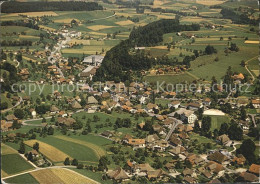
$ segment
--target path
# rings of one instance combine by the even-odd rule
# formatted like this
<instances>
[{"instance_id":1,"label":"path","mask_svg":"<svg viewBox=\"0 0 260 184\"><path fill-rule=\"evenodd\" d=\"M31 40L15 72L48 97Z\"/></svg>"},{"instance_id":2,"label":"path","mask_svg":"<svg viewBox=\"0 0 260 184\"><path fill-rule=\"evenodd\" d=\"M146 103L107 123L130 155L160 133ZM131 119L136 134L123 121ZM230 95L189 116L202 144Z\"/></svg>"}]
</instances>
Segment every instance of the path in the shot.
<instances>
[{"instance_id":1,"label":"path","mask_svg":"<svg viewBox=\"0 0 260 184\"><path fill-rule=\"evenodd\" d=\"M3 110L2 109L2 113L9 111L21 104L21 103L23 100L21 96L19 96L20 99L19 100L15 105L7 109Z\"/></svg>"},{"instance_id":2,"label":"path","mask_svg":"<svg viewBox=\"0 0 260 184\"><path fill-rule=\"evenodd\" d=\"M93 19L89 21L94 21L106 19L113 17L116 15L115 11L114 14L107 17L97 19Z\"/></svg>"},{"instance_id":3,"label":"path","mask_svg":"<svg viewBox=\"0 0 260 184\"><path fill-rule=\"evenodd\" d=\"M251 71L249 70L247 66L248 65L248 61L249 62L259 57L257 56L254 57L250 59L245 62L245 67L248 72L251 76L253 81L255 80L255 78Z\"/></svg>"}]
</instances>

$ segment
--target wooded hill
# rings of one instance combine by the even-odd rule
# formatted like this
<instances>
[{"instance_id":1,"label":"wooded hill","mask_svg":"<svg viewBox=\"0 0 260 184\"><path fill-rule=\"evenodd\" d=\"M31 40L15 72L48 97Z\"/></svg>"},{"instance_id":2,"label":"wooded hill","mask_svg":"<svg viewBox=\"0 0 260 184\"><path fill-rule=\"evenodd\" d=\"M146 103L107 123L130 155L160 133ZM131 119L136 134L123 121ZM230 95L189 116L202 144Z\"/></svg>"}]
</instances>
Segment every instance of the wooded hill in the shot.
<instances>
[{"instance_id":1,"label":"wooded hill","mask_svg":"<svg viewBox=\"0 0 260 184\"><path fill-rule=\"evenodd\" d=\"M95 76L93 80L100 81L110 80L119 81L124 81L128 80L131 81L131 76L130 72L134 71L145 70L150 68L158 62L153 58L146 55L144 51L136 50L133 48L136 46L153 46L163 41L163 34L174 32L185 31L196 31L200 29L200 27L198 24L186 25L180 25L179 20L175 19L164 19L149 24L143 27L134 28L129 37L130 38L126 40L117 45L107 52L101 66L97 71Z\"/></svg>"},{"instance_id":2,"label":"wooded hill","mask_svg":"<svg viewBox=\"0 0 260 184\"><path fill-rule=\"evenodd\" d=\"M54 2L21 2L9 1L4 3L3 2L1 9L2 13L15 13L32 12L51 11L88 11L99 10L103 10L103 7L99 5L95 2L83 2L79 1L59 2L58 1Z\"/></svg>"}]
</instances>

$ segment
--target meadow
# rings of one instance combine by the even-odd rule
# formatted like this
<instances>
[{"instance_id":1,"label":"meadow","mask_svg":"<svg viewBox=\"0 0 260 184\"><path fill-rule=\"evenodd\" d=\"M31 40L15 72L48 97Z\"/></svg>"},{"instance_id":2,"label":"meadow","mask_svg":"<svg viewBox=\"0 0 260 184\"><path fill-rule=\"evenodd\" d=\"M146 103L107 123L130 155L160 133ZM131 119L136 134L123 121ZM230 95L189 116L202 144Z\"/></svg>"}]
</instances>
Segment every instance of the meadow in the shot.
<instances>
[{"instance_id":1,"label":"meadow","mask_svg":"<svg viewBox=\"0 0 260 184\"><path fill-rule=\"evenodd\" d=\"M1 157L2 166L1 170L3 175L3 177L13 175L21 172L28 171L33 169L33 166L30 164L25 160L17 153L13 153L11 154L2 154Z\"/></svg>"}]
</instances>

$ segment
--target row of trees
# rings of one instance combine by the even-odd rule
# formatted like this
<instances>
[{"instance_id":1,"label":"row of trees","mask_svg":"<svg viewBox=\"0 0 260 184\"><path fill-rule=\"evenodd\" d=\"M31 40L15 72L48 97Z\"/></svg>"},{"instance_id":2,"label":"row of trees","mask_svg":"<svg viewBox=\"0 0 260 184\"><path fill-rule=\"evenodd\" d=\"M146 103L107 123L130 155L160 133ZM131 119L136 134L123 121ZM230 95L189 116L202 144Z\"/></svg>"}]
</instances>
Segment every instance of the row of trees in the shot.
<instances>
[{"instance_id":1,"label":"row of trees","mask_svg":"<svg viewBox=\"0 0 260 184\"><path fill-rule=\"evenodd\" d=\"M12 41L10 40L8 41L4 40L1 42L1 46L32 46L32 41L28 40L16 40Z\"/></svg>"},{"instance_id":2,"label":"row of trees","mask_svg":"<svg viewBox=\"0 0 260 184\"><path fill-rule=\"evenodd\" d=\"M9 1L2 4L2 12L5 13L15 13L32 12L51 11L88 11L99 10L103 10L102 6L95 2L72 1L58 2L49 2L45 1L35 2L21 2L13 1Z\"/></svg>"}]
</instances>

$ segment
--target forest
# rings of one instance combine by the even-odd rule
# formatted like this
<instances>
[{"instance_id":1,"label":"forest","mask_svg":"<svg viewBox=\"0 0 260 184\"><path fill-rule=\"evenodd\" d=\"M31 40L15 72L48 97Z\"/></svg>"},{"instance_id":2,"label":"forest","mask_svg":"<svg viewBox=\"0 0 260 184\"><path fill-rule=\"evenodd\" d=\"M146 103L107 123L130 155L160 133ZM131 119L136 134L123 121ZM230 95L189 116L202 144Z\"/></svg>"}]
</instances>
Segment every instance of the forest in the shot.
<instances>
[{"instance_id":1,"label":"forest","mask_svg":"<svg viewBox=\"0 0 260 184\"><path fill-rule=\"evenodd\" d=\"M99 5L95 2L89 2L73 1L63 2L61 3L57 1L58 2L45 2L47 1L41 2L23 2L9 1L2 4L2 13L15 13L32 12L51 11L88 11L99 10L103 10L103 7Z\"/></svg>"},{"instance_id":2,"label":"forest","mask_svg":"<svg viewBox=\"0 0 260 184\"><path fill-rule=\"evenodd\" d=\"M97 71L96 75L94 76L93 80L106 81L104 80L124 81L128 80L131 81L130 72L150 69L154 65L158 62L153 58L148 56L142 51L133 49L136 46L152 46L162 42L163 38L163 34L174 32L190 30L198 31L201 27L197 24L187 25L180 25L179 20L175 19L163 19L158 21L151 23L143 27L135 28L132 31L128 39L120 43L107 52L101 66Z\"/></svg>"}]
</instances>

